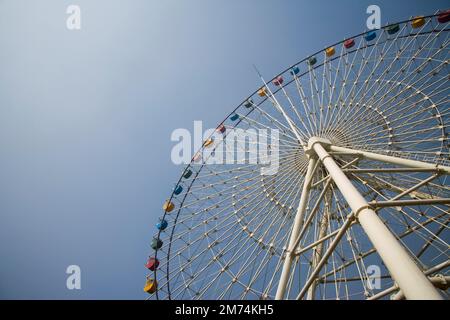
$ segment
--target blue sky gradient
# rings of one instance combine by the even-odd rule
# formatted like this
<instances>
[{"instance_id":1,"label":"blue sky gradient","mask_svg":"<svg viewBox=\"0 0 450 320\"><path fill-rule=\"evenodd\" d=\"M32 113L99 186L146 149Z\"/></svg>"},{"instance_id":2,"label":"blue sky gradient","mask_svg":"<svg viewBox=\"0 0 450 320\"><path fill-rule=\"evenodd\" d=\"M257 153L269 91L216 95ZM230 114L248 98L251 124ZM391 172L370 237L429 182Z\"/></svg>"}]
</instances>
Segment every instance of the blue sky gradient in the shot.
<instances>
[{"instance_id":1,"label":"blue sky gradient","mask_svg":"<svg viewBox=\"0 0 450 320\"><path fill-rule=\"evenodd\" d=\"M260 84L252 65L256 64L266 78L270 78L302 58L335 42L366 30L366 7L375 3L382 8L382 24L408 19L412 15L431 14L450 5L449 1L365 1L315 1L235 0L220 1L202 0L153 1L143 0L48 0L44 1L0 0L0 299L142 299L147 296L142 290L146 273L144 266L157 219L162 213L161 205L184 168L171 164L170 152L174 144L169 137L175 128L193 129L193 120L203 120L205 127L214 127ZM66 290L66 266L78 264L82 271L82 290ZM81 31L69 31L66 27L66 7L75 3L81 7Z\"/></svg>"}]
</instances>

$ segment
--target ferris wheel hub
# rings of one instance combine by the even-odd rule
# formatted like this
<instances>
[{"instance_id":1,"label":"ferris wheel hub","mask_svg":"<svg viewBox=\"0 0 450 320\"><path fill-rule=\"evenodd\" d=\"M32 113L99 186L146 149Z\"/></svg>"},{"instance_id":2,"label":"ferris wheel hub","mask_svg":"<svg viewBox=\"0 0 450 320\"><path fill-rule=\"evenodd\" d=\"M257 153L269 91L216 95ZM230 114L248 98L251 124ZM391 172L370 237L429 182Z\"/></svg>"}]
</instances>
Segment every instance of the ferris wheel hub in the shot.
<instances>
[{"instance_id":1,"label":"ferris wheel hub","mask_svg":"<svg viewBox=\"0 0 450 320\"><path fill-rule=\"evenodd\" d=\"M317 143L321 143L324 148L326 148L332 144L330 140L326 138L318 137L311 137L308 141L308 149L313 149L314 144Z\"/></svg>"},{"instance_id":2,"label":"ferris wheel hub","mask_svg":"<svg viewBox=\"0 0 450 320\"><path fill-rule=\"evenodd\" d=\"M314 150L314 146L316 143L320 143L327 151L332 144L330 140L326 138L318 137L314 136L309 139L307 144L307 148L305 149L305 153L308 157L309 158L313 157L317 157L317 155Z\"/></svg>"}]
</instances>

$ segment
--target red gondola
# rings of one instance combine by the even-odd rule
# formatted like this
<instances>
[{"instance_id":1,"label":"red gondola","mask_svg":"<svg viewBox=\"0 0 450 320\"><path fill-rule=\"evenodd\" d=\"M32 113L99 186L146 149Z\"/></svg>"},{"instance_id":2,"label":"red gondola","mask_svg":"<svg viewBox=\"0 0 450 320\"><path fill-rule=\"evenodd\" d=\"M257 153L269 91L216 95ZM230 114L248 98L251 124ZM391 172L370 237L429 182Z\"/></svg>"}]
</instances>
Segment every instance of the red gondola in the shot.
<instances>
[{"instance_id":1,"label":"red gondola","mask_svg":"<svg viewBox=\"0 0 450 320\"><path fill-rule=\"evenodd\" d=\"M222 124L220 125L216 128L217 133L218 132L223 133L226 131L226 127Z\"/></svg>"},{"instance_id":2,"label":"red gondola","mask_svg":"<svg viewBox=\"0 0 450 320\"><path fill-rule=\"evenodd\" d=\"M145 266L150 270L153 271L158 268L159 264L159 260L155 258L151 257L150 257L147 262Z\"/></svg>"},{"instance_id":3,"label":"red gondola","mask_svg":"<svg viewBox=\"0 0 450 320\"><path fill-rule=\"evenodd\" d=\"M450 21L450 10L446 10L448 11L445 11L441 13L439 13L437 19L439 23L446 23Z\"/></svg>"},{"instance_id":4,"label":"red gondola","mask_svg":"<svg viewBox=\"0 0 450 320\"><path fill-rule=\"evenodd\" d=\"M283 82L284 81L282 77L280 76L276 77L273 81L273 84L276 86L280 86Z\"/></svg>"},{"instance_id":5,"label":"red gondola","mask_svg":"<svg viewBox=\"0 0 450 320\"><path fill-rule=\"evenodd\" d=\"M354 39L349 39L344 42L344 47L347 49L352 48L355 44L355 43Z\"/></svg>"}]
</instances>

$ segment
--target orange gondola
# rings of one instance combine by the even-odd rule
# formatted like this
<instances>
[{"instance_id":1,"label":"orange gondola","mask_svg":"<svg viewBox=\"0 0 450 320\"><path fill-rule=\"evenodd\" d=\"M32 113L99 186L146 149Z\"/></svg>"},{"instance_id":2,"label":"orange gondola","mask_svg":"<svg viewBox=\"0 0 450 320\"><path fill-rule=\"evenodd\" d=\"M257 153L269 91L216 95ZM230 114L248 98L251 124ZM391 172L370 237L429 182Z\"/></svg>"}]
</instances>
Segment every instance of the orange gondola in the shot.
<instances>
[{"instance_id":1,"label":"orange gondola","mask_svg":"<svg viewBox=\"0 0 450 320\"><path fill-rule=\"evenodd\" d=\"M262 97L268 96L267 95L267 89L264 87L258 90L258 95Z\"/></svg>"},{"instance_id":2,"label":"orange gondola","mask_svg":"<svg viewBox=\"0 0 450 320\"><path fill-rule=\"evenodd\" d=\"M204 145L204 147L210 147L213 143L214 142L213 138L207 138L209 139L205 140Z\"/></svg>"}]
</instances>

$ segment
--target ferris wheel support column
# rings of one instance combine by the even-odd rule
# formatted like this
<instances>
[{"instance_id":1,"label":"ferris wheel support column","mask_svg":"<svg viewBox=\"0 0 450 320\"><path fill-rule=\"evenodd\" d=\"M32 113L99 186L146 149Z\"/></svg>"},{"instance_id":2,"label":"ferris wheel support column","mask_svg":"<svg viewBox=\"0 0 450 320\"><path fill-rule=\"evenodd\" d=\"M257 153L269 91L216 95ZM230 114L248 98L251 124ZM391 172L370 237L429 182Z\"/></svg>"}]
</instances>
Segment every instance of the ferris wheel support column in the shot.
<instances>
[{"instance_id":1,"label":"ferris wheel support column","mask_svg":"<svg viewBox=\"0 0 450 320\"><path fill-rule=\"evenodd\" d=\"M327 192L325 196L324 213L321 219L319 227L319 232L318 239L321 239L326 236L328 225L329 217L331 212L330 208L331 198L331 193ZM323 242L313 249L312 271L318 266L322 257L322 253L324 246ZM315 280L311 285L307 293L306 300L313 300L315 297L317 283Z\"/></svg>"},{"instance_id":2,"label":"ferris wheel support column","mask_svg":"<svg viewBox=\"0 0 450 320\"><path fill-rule=\"evenodd\" d=\"M311 156L309 159L309 162L303 186L299 204L296 214L293 228L291 233L288 247L286 253L282 271L275 298L276 300L280 300L284 299L286 289L289 277L292 264L292 260L294 259L295 255L294 253L296 245L296 240L300 231L302 227L307 204L309 196L311 183L315 168L317 162L316 157Z\"/></svg>"},{"instance_id":3,"label":"ferris wheel support column","mask_svg":"<svg viewBox=\"0 0 450 320\"><path fill-rule=\"evenodd\" d=\"M426 276L414 262L406 251L377 215L370 207L368 203L336 163L333 158L325 149L323 145L332 146L328 140L320 138L311 138L308 143L309 149L313 149L316 153L345 199L348 203L358 221L369 238L392 276L407 299L426 300L439 300L443 299L442 297ZM333 146L329 148L333 151Z\"/></svg>"}]
</instances>

